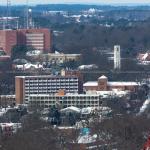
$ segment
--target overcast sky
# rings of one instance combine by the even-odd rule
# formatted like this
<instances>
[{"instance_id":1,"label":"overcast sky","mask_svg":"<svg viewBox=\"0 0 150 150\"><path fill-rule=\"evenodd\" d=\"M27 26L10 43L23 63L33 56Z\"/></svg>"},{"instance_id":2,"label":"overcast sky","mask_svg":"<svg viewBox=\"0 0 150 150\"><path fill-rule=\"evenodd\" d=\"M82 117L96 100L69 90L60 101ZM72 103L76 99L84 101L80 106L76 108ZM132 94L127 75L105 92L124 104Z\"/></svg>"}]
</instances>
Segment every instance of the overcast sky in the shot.
<instances>
[{"instance_id":1,"label":"overcast sky","mask_svg":"<svg viewBox=\"0 0 150 150\"><path fill-rule=\"evenodd\" d=\"M95 4L93 3L98 4L117 4L115 3L124 4L133 3L138 4L136 3L144 4L149 3L150 5L150 0L41 0L43 1L39 0L29 0L27 1L29 1L29 4L41 4L56 3L83 3L88 4L86 3L93 4L91 3ZM26 2L27 0L15 0L11 0L11 4L13 5L14 4L26 4ZM4 4L6 4L6 0L0 0L0 4L6 5Z\"/></svg>"}]
</instances>

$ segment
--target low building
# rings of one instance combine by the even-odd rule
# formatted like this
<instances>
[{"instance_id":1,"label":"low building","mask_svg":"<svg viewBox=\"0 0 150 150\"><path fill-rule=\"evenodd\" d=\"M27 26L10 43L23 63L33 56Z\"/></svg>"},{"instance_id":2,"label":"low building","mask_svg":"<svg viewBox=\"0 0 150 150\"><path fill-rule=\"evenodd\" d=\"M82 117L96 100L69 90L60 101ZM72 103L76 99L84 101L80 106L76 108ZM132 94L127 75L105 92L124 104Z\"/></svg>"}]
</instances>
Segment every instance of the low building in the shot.
<instances>
[{"instance_id":1,"label":"low building","mask_svg":"<svg viewBox=\"0 0 150 150\"><path fill-rule=\"evenodd\" d=\"M37 95L33 94L28 97L29 106L32 108L36 107L49 108L55 105L59 105L64 108L74 106L79 108L90 107L99 107L102 103L101 97L97 94L68 94L61 96L63 95L55 95L43 94Z\"/></svg>"},{"instance_id":2,"label":"low building","mask_svg":"<svg viewBox=\"0 0 150 150\"><path fill-rule=\"evenodd\" d=\"M150 52L145 52L147 53L139 53L139 54L137 58L137 59L141 61L150 61Z\"/></svg>"},{"instance_id":3,"label":"low building","mask_svg":"<svg viewBox=\"0 0 150 150\"><path fill-rule=\"evenodd\" d=\"M0 132L2 136L10 136L17 132L18 129L22 127L21 123L0 123Z\"/></svg>"},{"instance_id":4,"label":"low building","mask_svg":"<svg viewBox=\"0 0 150 150\"><path fill-rule=\"evenodd\" d=\"M9 61L10 60L10 56L6 54L3 50L0 50L0 61Z\"/></svg>"},{"instance_id":5,"label":"low building","mask_svg":"<svg viewBox=\"0 0 150 150\"><path fill-rule=\"evenodd\" d=\"M137 57L137 59L139 62L139 64L141 64L145 65L150 64L150 52L145 52L147 53L139 53Z\"/></svg>"},{"instance_id":6,"label":"low building","mask_svg":"<svg viewBox=\"0 0 150 150\"><path fill-rule=\"evenodd\" d=\"M10 106L14 104L15 104L15 95L0 95L0 106L5 107Z\"/></svg>"},{"instance_id":7,"label":"low building","mask_svg":"<svg viewBox=\"0 0 150 150\"><path fill-rule=\"evenodd\" d=\"M34 55L30 56L32 55L29 56L28 54L29 59L31 58L32 60L39 61L39 60L43 62L59 63L62 63L70 61L77 61L81 59L81 54L71 54L57 53L47 53L49 54L44 54Z\"/></svg>"},{"instance_id":8,"label":"low building","mask_svg":"<svg viewBox=\"0 0 150 150\"><path fill-rule=\"evenodd\" d=\"M110 91L116 89L122 91L131 91L135 92L137 89L139 85L137 82L121 82L123 81L119 82L121 81L117 82L111 82L107 80L109 79L105 76L102 76L98 78L98 81L92 81L84 83L83 87L85 91Z\"/></svg>"}]
</instances>

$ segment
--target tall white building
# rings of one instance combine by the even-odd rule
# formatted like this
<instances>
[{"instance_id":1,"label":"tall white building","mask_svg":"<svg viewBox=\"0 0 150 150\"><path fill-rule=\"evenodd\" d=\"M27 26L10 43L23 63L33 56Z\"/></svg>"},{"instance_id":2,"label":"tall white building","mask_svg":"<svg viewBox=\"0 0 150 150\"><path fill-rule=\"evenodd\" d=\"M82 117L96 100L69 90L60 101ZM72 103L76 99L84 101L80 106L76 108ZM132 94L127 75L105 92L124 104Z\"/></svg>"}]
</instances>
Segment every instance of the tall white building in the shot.
<instances>
[{"instance_id":1,"label":"tall white building","mask_svg":"<svg viewBox=\"0 0 150 150\"><path fill-rule=\"evenodd\" d=\"M114 48L114 69L116 70L120 70L121 68L121 60L120 49L120 45L115 45Z\"/></svg>"}]
</instances>

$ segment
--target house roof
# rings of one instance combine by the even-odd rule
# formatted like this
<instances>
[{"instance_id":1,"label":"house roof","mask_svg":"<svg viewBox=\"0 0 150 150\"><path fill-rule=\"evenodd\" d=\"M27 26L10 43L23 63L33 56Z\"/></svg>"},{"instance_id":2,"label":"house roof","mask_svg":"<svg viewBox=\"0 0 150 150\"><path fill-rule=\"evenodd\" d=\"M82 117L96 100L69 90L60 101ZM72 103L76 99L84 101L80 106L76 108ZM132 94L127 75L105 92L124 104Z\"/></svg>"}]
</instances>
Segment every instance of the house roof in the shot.
<instances>
[{"instance_id":1,"label":"house roof","mask_svg":"<svg viewBox=\"0 0 150 150\"><path fill-rule=\"evenodd\" d=\"M138 83L136 82L107 82L107 85L110 86L138 86ZM91 81L84 83L83 87L84 86L85 87L88 86L92 86L90 87L94 86L92 87L98 86L98 82L96 81Z\"/></svg>"},{"instance_id":2,"label":"house roof","mask_svg":"<svg viewBox=\"0 0 150 150\"><path fill-rule=\"evenodd\" d=\"M61 112L71 111L75 112L80 113L81 109L73 106L68 107L63 109L61 109Z\"/></svg>"}]
</instances>

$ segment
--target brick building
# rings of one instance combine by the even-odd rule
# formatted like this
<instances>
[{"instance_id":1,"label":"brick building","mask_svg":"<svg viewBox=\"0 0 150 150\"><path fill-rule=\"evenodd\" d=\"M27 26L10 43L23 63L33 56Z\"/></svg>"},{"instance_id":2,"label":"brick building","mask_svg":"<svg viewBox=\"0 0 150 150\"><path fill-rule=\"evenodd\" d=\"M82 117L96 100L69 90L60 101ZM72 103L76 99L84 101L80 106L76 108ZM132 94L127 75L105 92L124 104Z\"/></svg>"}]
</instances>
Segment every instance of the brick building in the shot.
<instances>
[{"instance_id":1,"label":"brick building","mask_svg":"<svg viewBox=\"0 0 150 150\"><path fill-rule=\"evenodd\" d=\"M7 55L11 55L11 50L13 46L17 45L17 34L16 30L0 30L0 49L5 51Z\"/></svg>"},{"instance_id":2,"label":"brick building","mask_svg":"<svg viewBox=\"0 0 150 150\"><path fill-rule=\"evenodd\" d=\"M51 33L49 29L41 28L43 29L27 29L9 30L0 30L0 49L4 50L7 54L7 55L11 55L11 50L13 46L18 45L22 45L31 46L36 50L40 50L44 52L51 52Z\"/></svg>"},{"instance_id":3,"label":"brick building","mask_svg":"<svg viewBox=\"0 0 150 150\"><path fill-rule=\"evenodd\" d=\"M83 87L85 91L110 91L114 89L116 89L122 91L136 91L139 85L138 83L134 82L111 82L107 80L109 79L105 76L102 76L98 78L98 81L92 81L84 83Z\"/></svg>"}]
</instances>

